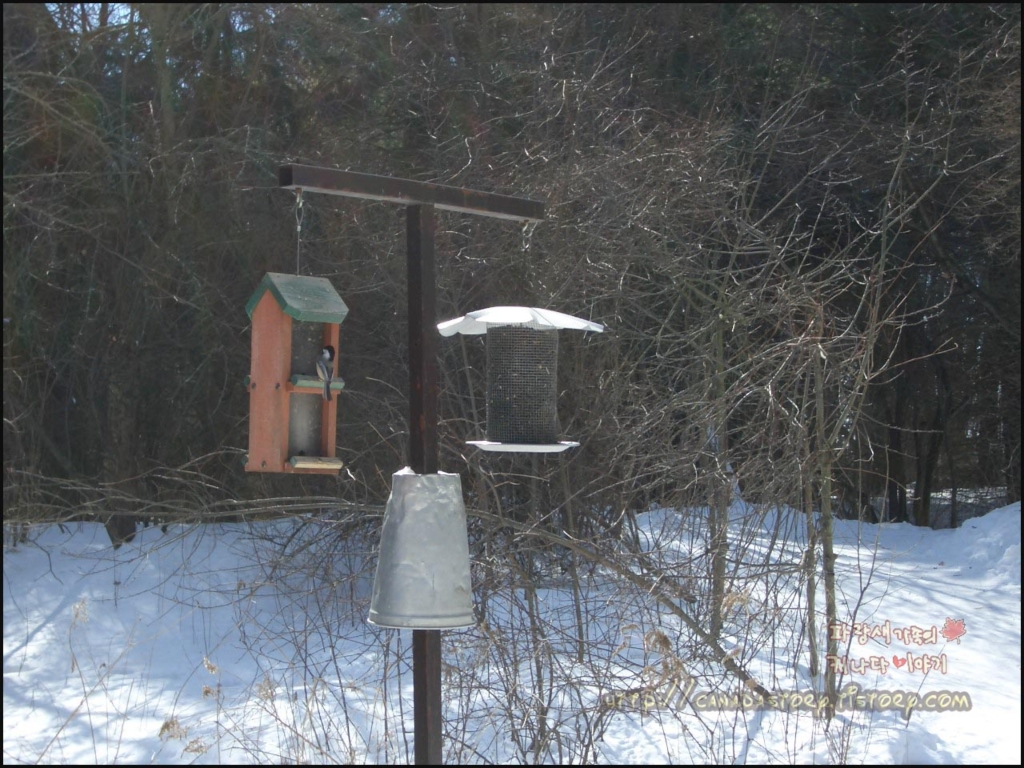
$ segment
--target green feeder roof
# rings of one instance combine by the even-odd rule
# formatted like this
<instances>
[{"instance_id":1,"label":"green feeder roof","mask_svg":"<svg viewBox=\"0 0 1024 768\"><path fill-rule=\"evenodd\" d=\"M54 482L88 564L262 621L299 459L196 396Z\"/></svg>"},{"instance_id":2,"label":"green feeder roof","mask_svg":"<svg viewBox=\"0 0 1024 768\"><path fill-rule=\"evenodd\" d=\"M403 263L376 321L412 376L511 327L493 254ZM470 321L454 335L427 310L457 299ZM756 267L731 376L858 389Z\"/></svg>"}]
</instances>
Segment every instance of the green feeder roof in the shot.
<instances>
[{"instance_id":1,"label":"green feeder roof","mask_svg":"<svg viewBox=\"0 0 1024 768\"><path fill-rule=\"evenodd\" d=\"M250 319L255 308L265 292L269 290L285 314L299 321L341 323L347 315L349 309L327 278L301 276L278 273L267 273L245 307Z\"/></svg>"}]
</instances>

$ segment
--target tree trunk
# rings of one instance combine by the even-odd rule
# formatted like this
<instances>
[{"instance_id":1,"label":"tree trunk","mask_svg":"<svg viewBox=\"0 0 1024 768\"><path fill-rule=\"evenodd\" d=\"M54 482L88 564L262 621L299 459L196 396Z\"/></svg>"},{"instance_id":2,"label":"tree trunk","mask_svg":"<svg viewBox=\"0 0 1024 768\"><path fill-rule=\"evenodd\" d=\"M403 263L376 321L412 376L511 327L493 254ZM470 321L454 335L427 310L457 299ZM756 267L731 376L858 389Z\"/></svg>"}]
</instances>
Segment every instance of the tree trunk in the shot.
<instances>
[{"instance_id":1,"label":"tree trunk","mask_svg":"<svg viewBox=\"0 0 1024 768\"><path fill-rule=\"evenodd\" d=\"M823 548L823 568L826 604L826 627L831 628L838 623L835 581L835 554L833 544L832 473L833 460L831 447L826 432L823 364L821 355L812 355L815 375L816 422L817 448L820 458L820 536ZM826 720L832 720L837 700L836 674L834 666L825 664L825 689L828 705L824 713ZM834 632L826 631L826 656L839 657L838 641Z\"/></svg>"}]
</instances>

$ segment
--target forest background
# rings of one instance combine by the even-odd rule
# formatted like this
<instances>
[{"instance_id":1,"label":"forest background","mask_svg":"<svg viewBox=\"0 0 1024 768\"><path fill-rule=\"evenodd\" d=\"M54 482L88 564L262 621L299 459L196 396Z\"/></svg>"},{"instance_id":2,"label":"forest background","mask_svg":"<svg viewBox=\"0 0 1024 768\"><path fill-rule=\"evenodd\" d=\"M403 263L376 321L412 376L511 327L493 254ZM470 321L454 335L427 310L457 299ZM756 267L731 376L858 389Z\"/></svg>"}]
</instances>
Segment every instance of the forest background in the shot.
<instances>
[{"instance_id":1,"label":"forest background","mask_svg":"<svg viewBox=\"0 0 1024 768\"><path fill-rule=\"evenodd\" d=\"M463 442L479 436L483 415L483 346L459 339L441 342L441 468L462 473L472 517L521 522L595 542L620 536L632 515L653 505L711 508L708 561L713 605L721 604L726 509L736 487L749 502L933 525L932 494L951 490L953 526L963 489L998 488L1007 503L1020 499L1020 4L4 4L4 521L97 516L121 540L145 517L219 517L381 506L406 455L405 277L402 208L324 196L307 196L302 209L301 272L330 278L352 310L342 327L339 455L347 466L338 479L246 474L249 335L245 304L266 271L294 272L298 246L295 198L277 187L277 166L296 161L544 200L548 219L535 227L440 212L437 233L439 320L498 303L549 307L607 324L603 335L564 334L559 373L562 429L584 445L564 458L479 458Z\"/></svg>"}]
</instances>

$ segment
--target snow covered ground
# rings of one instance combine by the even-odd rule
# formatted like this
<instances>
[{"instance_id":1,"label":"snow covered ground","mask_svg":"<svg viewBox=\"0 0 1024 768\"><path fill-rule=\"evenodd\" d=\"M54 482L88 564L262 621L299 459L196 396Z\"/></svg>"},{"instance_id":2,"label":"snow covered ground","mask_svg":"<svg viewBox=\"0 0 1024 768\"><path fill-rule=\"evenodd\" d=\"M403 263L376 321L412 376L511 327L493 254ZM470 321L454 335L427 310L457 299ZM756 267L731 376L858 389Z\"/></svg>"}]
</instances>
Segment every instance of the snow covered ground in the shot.
<instances>
[{"instance_id":1,"label":"snow covered ground","mask_svg":"<svg viewBox=\"0 0 1024 768\"><path fill-rule=\"evenodd\" d=\"M739 710L717 697L740 687L693 643L683 624L606 573L584 580L586 653L574 644L578 620L567 584L555 582L533 593L518 589L487 595L486 625L445 635L446 760L468 762L580 761L635 764L679 762L1021 764L1020 506L1018 502L946 531L839 521L836 530L841 652L840 711L827 727L794 698L822 681L807 671L807 642L800 611L780 615L779 594L798 594L799 524L790 531L793 546L778 547L776 519L766 514L757 529L730 530L731 541L746 539L750 553L774 551L772 571L736 598L721 641L776 697L770 706ZM279 522L143 530L132 543L113 551L101 525L75 524L31 530L28 543L4 547L4 763L412 762L411 633L372 627L365 622L374 561L371 543L330 538L328 525ZM639 534L652 552L689 551L684 515L666 509L643 514ZM544 703L545 747L538 747L538 700ZM544 637L522 617L544 615ZM541 665L522 648L549 647ZM660 687L629 685L655 674ZM770 635L755 631L773 615Z\"/></svg>"}]
</instances>

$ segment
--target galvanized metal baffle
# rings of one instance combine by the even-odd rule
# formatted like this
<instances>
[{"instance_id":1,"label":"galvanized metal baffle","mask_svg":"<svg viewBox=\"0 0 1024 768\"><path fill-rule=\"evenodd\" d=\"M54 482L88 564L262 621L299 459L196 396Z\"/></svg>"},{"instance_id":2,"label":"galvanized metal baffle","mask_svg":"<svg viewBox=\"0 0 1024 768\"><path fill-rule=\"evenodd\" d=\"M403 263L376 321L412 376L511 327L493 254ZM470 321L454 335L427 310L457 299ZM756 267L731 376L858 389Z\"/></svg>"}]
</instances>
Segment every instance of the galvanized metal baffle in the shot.
<instances>
[{"instance_id":1,"label":"galvanized metal baffle","mask_svg":"<svg viewBox=\"0 0 1024 768\"><path fill-rule=\"evenodd\" d=\"M437 392L434 247L434 208L519 221L541 221L544 217L544 204L537 201L454 187L319 167L292 164L279 167L279 187L395 203L407 205L407 246L410 378L410 466L417 474L436 474L438 469L437 414ZM441 651L440 630L413 630L413 653L415 762L419 765L440 765L442 758Z\"/></svg>"}]
</instances>

